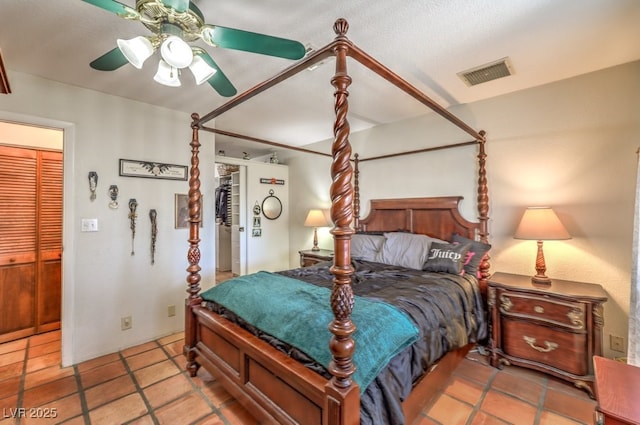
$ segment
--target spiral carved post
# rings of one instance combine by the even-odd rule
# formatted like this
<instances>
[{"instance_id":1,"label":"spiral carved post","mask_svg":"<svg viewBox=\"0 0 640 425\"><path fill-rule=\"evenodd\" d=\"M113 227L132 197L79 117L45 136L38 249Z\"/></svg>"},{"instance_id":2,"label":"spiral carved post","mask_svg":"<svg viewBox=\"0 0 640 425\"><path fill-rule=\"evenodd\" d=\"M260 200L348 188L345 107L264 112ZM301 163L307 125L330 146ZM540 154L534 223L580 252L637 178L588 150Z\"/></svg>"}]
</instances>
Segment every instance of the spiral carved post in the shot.
<instances>
[{"instance_id":1,"label":"spiral carved post","mask_svg":"<svg viewBox=\"0 0 640 425\"><path fill-rule=\"evenodd\" d=\"M346 60L350 42L344 37L349 27L345 19L338 19L334 25L334 30L337 35L334 51L336 58L336 72L331 82L334 87L335 106L334 141L332 147L333 160L331 170L332 182L330 191L332 200L331 215L335 227L331 231L334 238L334 263L331 270L334 276L331 294L331 306L335 319L328 325L332 335L329 345L333 357L328 369L333 376L328 385L328 393L335 399L358 397L357 385L352 384L352 376L356 369L352 359L355 348L355 343L352 336L356 329L351 319L354 302L354 297L351 285L351 276L354 271L351 265L350 250L351 236L354 232L351 226L353 215L353 192L352 181L353 173L350 160L351 156L351 147L348 139L350 128L347 118L348 106L348 87L352 82L346 70ZM353 412L349 413L340 409L340 403L330 403L329 410L331 416L343 418L338 423L359 423L359 417L355 419Z\"/></svg>"},{"instance_id":2,"label":"spiral carved post","mask_svg":"<svg viewBox=\"0 0 640 425\"><path fill-rule=\"evenodd\" d=\"M192 140L190 144L192 153L189 186L189 247L187 258L189 265L186 270L188 274L187 279L188 286L187 290L188 296L185 307L185 342L184 353L187 359L187 369L191 376L196 376L199 366L195 360L195 354L193 350L196 344L197 323L192 308L198 306L202 301L199 295L200 289L199 283L201 279L201 268L199 264L201 257L199 246L199 227L201 220L201 203L199 157L200 141L199 143L198 124L199 116L195 113L191 115L192 120Z\"/></svg>"},{"instance_id":3,"label":"spiral carved post","mask_svg":"<svg viewBox=\"0 0 640 425\"><path fill-rule=\"evenodd\" d=\"M360 201L359 178L359 155L357 152L354 156L354 210L354 227L355 231L360 231Z\"/></svg>"},{"instance_id":4,"label":"spiral carved post","mask_svg":"<svg viewBox=\"0 0 640 425\"><path fill-rule=\"evenodd\" d=\"M486 141L486 133L483 129L480 133L480 137L477 141L479 146L478 153L478 175L477 198L477 206L479 215L480 231L480 238L483 243L488 243L488 212L489 208L488 187L486 173L486 153L485 149ZM486 295L486 290L490 274L489 272L490 264L488 254L483 259L479 267L480 275L480 288L484 295Z\"/></svg>"}]
</instances>

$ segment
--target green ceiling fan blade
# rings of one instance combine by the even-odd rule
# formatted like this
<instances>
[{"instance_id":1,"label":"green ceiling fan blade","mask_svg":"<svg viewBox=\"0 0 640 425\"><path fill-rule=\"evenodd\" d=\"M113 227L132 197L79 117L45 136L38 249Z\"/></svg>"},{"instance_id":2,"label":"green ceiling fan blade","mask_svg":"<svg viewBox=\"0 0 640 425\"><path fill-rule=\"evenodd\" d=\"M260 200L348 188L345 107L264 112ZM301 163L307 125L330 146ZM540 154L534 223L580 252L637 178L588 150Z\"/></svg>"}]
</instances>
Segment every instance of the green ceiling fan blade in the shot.
<instances>
[{"instance_id":1,"label":"green ceiling fan blade","mask_svg":"<svg viewBox=\"0 0 640 425\"><path fill-rule=\"evenodd\" d=\"M173 9L176 11L181 13L186 11L189 10L190 6L190 1L188 0L162 0L162 2L165 6Z\"/></svg>"},{"instance_id":2,"label":"green ceiling fan blade","mask_svg":"<svg viewBox=\"0 0 640 425\"><path fill-rule=\"evenodd\" d=\"M218 66L213 60L205 51L199 53L202 58L212 67L218 71L206 81L222 96L229 97L233 96L237 94L237 90Z\"/></svg>"},{"instance_id":3,"label":"green ceiling fan blade","mask_svg":"<svg viewBox=\"0 0 640 425\"><path fill-rule=\"evenodd\" d=\"M300 59L305 55L306 51L304 45L296 41L252 32L212 25L206 25L202 31L202 39L209 44L224 48L239 50L273 56L289 59Z\"/></svg>"},{"instance_id":4,"label":"green ceiling fan blade","mask_svg":"<svg viewBox=\"0 0 640 425\"><path fill-rule=\"evenodd\" d=\"M138 12L134 9L128 6L118 2L114 0L82 0L88 3L101 8L122 17L127 17L129 18L138 17Z\"/></svg>"},{"instance_id":5,"label":"green ceiling fan blade","mask_svg":"<svg viewBox=\"0 0 640 425\"><path fill-rule=\"evenodd\" d=\"M91 62L90 65L93 69L104 71L112 71L117 69L129 62L118 47L117 47Z\"/></svg>"}]
</instances>

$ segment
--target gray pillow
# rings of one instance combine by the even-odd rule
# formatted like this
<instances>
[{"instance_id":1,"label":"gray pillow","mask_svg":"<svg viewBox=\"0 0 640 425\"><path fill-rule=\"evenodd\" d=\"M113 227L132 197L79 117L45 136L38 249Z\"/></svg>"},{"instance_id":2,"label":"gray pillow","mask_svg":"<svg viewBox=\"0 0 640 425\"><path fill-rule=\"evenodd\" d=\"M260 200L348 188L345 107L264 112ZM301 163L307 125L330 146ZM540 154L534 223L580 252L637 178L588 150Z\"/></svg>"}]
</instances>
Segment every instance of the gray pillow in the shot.
<instances>
[{"instance_id":1,"label":"gray pillow","mask_svg":"<svg viewBox=\"0 0 640 425\"><path fill-rule=\"evenodd\" d=\"M385 241L380 252L375 261L386 264L421 270L427 258L429 251L432 242L445 242L438 239L416 234L400 232L389 232L384 234Z\"/></svg>"},{"instance_id":2,"label":"gray pillow","mask_svg":"<svg viewBox=\"0 0 640 425\"><path fill-rule=\"evenodd\" d=\"M351 238L351 257L355 259L359 259L367 261L376 261L375 259L385 241L385 237L382 235L360 234L354 234Z\"/></svg>"},{"instance_id":3,"label":"gray pillow","mask_svg":"<svg viewBox=\"0 0 640 425\"><path fill-rule=\"evenodd\" d=\"M443 272L460 275L464 273L464 264L467 253L471 247L471 243L463 244L457 243L453 244L447 243L432 243L429 254L424 265L422 270L434 272Z\"/></svg>"}]
</instances>

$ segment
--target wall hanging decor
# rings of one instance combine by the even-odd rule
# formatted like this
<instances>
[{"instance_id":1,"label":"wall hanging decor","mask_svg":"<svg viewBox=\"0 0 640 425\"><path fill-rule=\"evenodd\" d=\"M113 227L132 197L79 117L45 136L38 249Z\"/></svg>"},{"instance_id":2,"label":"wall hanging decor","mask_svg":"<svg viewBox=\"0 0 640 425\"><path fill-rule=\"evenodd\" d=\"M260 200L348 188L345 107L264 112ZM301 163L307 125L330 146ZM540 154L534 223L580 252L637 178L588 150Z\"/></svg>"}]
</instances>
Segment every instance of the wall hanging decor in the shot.
<instances>
[{"instance_id":1,"label":"wall hanging decor","mask_svg":"<svg viewBox=\"0 0 640 425\"><path fill-rule=\"evenodd\" d=\"M119 176L165 179L180 180L187 181L188 167L186 166L146 161L123 159L119 159Z\"/></svg>"},{"instance_id":2,"label":"wall hanging decor","mask_svg":"<svg viewBox=\"0 0 640 425\"><path fill-rule=\"evenodd\" d=\"M274 195L274 190L270 188L269 195L262 201L262 212L264 216L268 219L273 220L277 219L282 213L282 204L279 198Z\"/></svg>"},{"instance_id":3,"label":"wall hanging decor","mask_svg":"<svg viewBox=\"0 0 640 425\"><path fill-rule=\"evenodd\" d=\"M90 194L90 200L93 201L96 199L96 191L98 180L98 176L97 172L93 171L89 171L88 175Z\"/></svg>"},{"instance_id":4,"label":"wall hanging decor","mask_svg":"<svg viewBox=\"0 0 640 425\"><path fill-rule=\"evenodd\" d=\"M109 207L112 209L117 209L119 205L117 201L119 190L117 186L118 185L110 185L108 192L111 200L109 203Z\"/></svg>"},{"instance_id":5,"label":"wall hanging decor","mask_svg":"<svg viewBox=\"0 0 640 425\"><path fill-rule=\"evenodd\" d=\"M157 235L157 213L156 209L150 209L149 214L150 219L151 223L151 264L153 265L155 261L155 254Z\"/></svg>"},{"instance_id":6,"label":"wall hanging decor","mask_svg":"<svg viewBox=\"0 0 640 425\"><path fill-rule=\"evenodd\" d=\"M135 198L131 198L129 201L129 213L128 217L130 220L130 228L132 233L131 240L131 256L135 255L134 246L135 231L136 223L136 217L137 219L136 211L138 204Z\"/></svg>"}]
</instances>

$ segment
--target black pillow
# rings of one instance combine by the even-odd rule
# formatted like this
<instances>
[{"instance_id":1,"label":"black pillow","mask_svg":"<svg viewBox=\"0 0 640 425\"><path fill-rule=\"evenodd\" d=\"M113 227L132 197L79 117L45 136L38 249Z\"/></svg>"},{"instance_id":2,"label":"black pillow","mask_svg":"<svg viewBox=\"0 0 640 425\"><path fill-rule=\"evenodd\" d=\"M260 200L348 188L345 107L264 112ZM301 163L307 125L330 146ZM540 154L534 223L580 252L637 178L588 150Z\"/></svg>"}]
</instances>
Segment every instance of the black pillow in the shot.
<instances>
[{"instance_id":1,"label":"black pillow","mask_svg":"<svg viewBox=\"0 0 640 425\"><path fill-rule=\"evenodd\" d=\"M443 272L460 275L464 272L464 261L467 253L471 246L471 244L453 244L432 242L428 256L422 270L436 272Z\"/></svg>"},{"instance_id":2,"label":"black pillow","mask_svg":"<svg viewBox=\"0 0 640 425\"><path fill-rule=\"evenodd\" d=\"M484 257L490 249L491 245L479 241L475 241L457 234L453 234L452 241L455 243L466 244L470 244L470 248L466 255L464 262L464 268L465 272L473 275L479 278L479 267Z\"/></svg>"}]
</instances>

